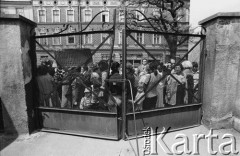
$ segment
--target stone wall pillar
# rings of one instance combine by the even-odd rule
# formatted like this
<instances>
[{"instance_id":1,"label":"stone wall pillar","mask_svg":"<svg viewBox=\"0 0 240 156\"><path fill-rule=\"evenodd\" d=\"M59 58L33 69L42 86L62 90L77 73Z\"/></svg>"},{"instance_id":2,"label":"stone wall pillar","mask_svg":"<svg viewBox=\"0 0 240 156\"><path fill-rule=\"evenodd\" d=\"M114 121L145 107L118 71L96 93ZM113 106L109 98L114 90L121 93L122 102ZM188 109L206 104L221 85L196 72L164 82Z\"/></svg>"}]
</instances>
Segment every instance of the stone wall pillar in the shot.
<instances>
[{"instance_id":1,"label":"stone wall pillar","mask_svg":"<svg viewBox=\"0 0 240 156\"><path fill-rule=\"evenodd\" d=\"M203 92L203 123L210 128L216 129L234 127L240 130L240 74L240 13L218 13L199 22L199 24L206 28L206 47L205 45L206 54L204 59L205 63L204 83Z\"/></svg>"},{"instance_id":2,"label":"stone wall pillar","mask_svg":"<svg viewBox=\"0 0 240 156\"><path fill-rule=\"evenodd\" d=\"M29 123L32 122L30 117L34 114L28 106L33 105L33 101L31 95L26 92L32 92L32 85L30 85L33 81L33 69L35 60L30 58L34 58L34 54L35 50L34 41L31 37L30 32L35 29L36 24L33 22L21 16L17 15L8 15L0 14L0 79L0 95L2 102L3 115L4 131L7 133L29 133Z\"/></svg>"}]
</instances>

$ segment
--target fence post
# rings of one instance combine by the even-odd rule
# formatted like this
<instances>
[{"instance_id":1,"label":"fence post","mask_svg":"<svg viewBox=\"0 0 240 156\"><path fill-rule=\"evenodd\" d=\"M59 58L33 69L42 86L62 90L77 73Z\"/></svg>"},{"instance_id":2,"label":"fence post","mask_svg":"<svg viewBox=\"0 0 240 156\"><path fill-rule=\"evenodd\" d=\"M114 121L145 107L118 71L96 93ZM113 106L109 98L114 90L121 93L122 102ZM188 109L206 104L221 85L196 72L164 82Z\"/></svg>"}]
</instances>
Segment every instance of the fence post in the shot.
<instances>
[{"instance_id":1,"label":"fence post","mask_svg":"<svg viewBox=\"0 0 240 156\"><path fill-rule=\"evenodd\" d=\"M122 138L125 139L126 139L126 135L125 134L127 129L126 128L126 90L125 92L126 88L126 80L125 82L126 78L126 53L127 51L126 46L127 42L126 29L127 19L126 14L127 16L126 7L124 13L125 13L125 17L124 28L122 32L122 76L123 82L122 97L123 101L122 99L122 122L123 120L122 129Z\"/></svg>"}]
</instances>

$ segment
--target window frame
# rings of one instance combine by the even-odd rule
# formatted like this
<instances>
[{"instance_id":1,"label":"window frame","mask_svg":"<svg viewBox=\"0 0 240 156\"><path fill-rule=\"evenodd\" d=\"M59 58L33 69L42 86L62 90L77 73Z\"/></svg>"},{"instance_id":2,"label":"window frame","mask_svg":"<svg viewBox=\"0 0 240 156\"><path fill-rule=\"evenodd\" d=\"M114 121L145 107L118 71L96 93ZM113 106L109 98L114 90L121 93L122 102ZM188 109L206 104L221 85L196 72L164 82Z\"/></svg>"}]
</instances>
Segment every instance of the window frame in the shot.
<instances>
[{"instance_id":1,"label":"window frame","mask_svg":"<svg viewBox=\"0 0 240 156\"><path fill-rule=\"evenodd\" d=\"M139 43L144 44L144 34L142 33L135 33L135 37L136 39ZM138 34L142 34L141 35L142 42L139 42L138 38Z\"/></svg>"},{"instance_id":2,"label":"window frame","mask_svg":"<svg viewBox=\"0 0 240 156\"><path fill-rule=\"evenodd\" d=\"M39 42L40 44L46 46L48 45L48 38L41 38L40 37ZM39 36L46 35L47 35L47 32L40 31L39 34ZM46 44L43 44L42 41L44 39L46 40Z\"/></svg>"},{"instance_id":3,"label":"window frame","mask_svg":"<svg viewBox=\"0 0 240 156\"><path fill-rule=\"evenodd\" d=\"M88 38L89 36L90 38L90 42L85 42L88 41L89 41L89 38L87 41L86 36L85 34L84 36L84 44L88 45L91 44L92 44L92 34L88 34Z\"/></svg>"},{"instance_id":4,"label":"window frame","mask_svg":"<svg viewBox=\"0 0 240 156\"><path fill-rule=\"evenodd\" d=\"M123 30L119 30L119 34L118 32L119 38L118 36L119 40L119 45L122 45L122 34Z\"/></svg>"},{"instance_id":5,"label":"window frame","mask_svg":"<svg viewBox=\"0 0 240 156\"><path fill-rule=\"evenodd\" d=\"M124 22L125 20L124 14L124 10L119 10L119 22ZM123 15L121 15L122 11L123 13ZM123 19L122 17L123 16Z\"/></svg>"},{"instance_id":6,"label":"window frame","mask_svg":"<svg viewBox=\"0 0 240 156\"><path fill-rule=\"evenodd\" d=\"M17 14L23 16L24 16L24 8L21 8L17 7L16 9L15 7L16 13ZM17 10L22 10L22 13L18 13L20 12Z\"/></svg>"},{"instance_id":7,"label":"window frame","mask_svg":"<svg viewBox=\"0 0 240 156\"><path fill-rule=\"evenodd\" d=\"M153 34L152 37L152 44L155 45L159 45L163 42L161 41L162 39L161 35L157 34ZM158 35L158 40L159 38L158 43L154 42L157 41L154 39L156 39L155 35Z\"/></svg>"},{"instance_id":8,"label":"window frame","mask_svg":"<svg viewBox=\"0 0 240 156\"><path fill-rule=\"evenodd\" d=\"M61 17L60 19L61 13L60 9L56 8L53 8L52 11L52 23L58 23L62 22L60 21ZM58 20L57 22L55 21L54 20L54 11L59 11L59 15Z\"/></svg>"},{"instance_id":9,"label":"window frame","mask_svg":"<svg viewBox=\"0 0 240 156\"><path fill-rule=\"evenodd\" d=\"M185 21L183 22L189 22L189 14L190 10L188 8L184 8L184 15L185 19L184 17Z\"/></svg>"},{"instance_id":10,"label":"window frame","mask_svg":"<svg viewBox=\"0 0 240 156\"><path fill-rule=\"evenodd\" d=\"M75 45L76 43L76 39L75 35L71 35L73 36L67 36L66 39L67 43L66 41L67 45ZM75 31L71 26L68 31L70 33L75 32ZM69 43L69 37L73 37L74 41L73 43Z\"/></svg>"},{"instance_id":11,"label":"window frame","mask_svg":"<svg viewBox=\"0 0 240 156\"><path fill-rule=\"evenodd\" d=\"M70 8L66 9L66 22L74 22L75 20L74 16L75 18L75 13L73 8ZM73 16L72 18L74 19L71 21L69 21L69 17L68 14L69 16L68 11L73 11L72 17Z\"/></svg>"},{"instance_id":12,"label":"window frame","mask_svg":"<svg viewBox=\"0 0 240 156\"><path fill-rule=\"evenodd\" d=\"M45 8L39 8L37 11L38 23L46 23L46 14L47 12ZM44 21L40 21L40 11L44 11L45 15L44 17Z\"/></svg>"},{"instance_id":13,"label":"window frame","mask_svg":"<svg viewBox=\"0 0 240 156\"><path fill-rule=\"evenodd\" d=\"M51 45L61 45L62 41L61 43L61 37L52 37L52 42L53 44ZM61 31L60 28L54 28L54 33L57 33ZM54 38L59 38L59 44L57 44L54 42Z\"/></svg>"},{"instance_id":14,"label":"window frame","mask_svg":"<svg viewBox=\"0 0 240 156\"><path fill-rule=\"evenodd\" d=\"M75 36L68 36L67 39L67 45L74 45L76 43L75 40ZM72 40L75 42L71 43L69 41L69 39L70 37L74 39Z\"/></svg>"},{"instance_id":15,"label":"window frame","mask_svg":"<svg viewBox=\"0 0 240 156\"><path fill-rule=\"evenodd\" d=\"M101 43L102 43L104 39L103 40L104 35L106 38L109 34L101 34ZM105 44L110 44L110 38L104 43ZM106 35L107 36L105 36L105 35Z\"/></svg>"},{"instance_id":16,"label":"window frame","mask_svg":"<svg viewBox=\"0 0 240 156\"><path fill-rule=\"evenodd\" d=\"M109 22L110 20L110 12L108 8L104 8L100 10L103 11L108 11L106 12L102 12L101 15L101 22ZM106 14L107 14L108 18L105 17L105 21L103 21L103 15ZM107 20L106 21L106 19L107 19Z\"/></svg>"},{"instance_id":17,"label":"window frame","mask_svg":"<svg viewBox=\"0 0 240 156\"><path fill-rule=\"evenodd\" d=\"M84 20L82 21L86 22L90 22L92 19L92 13L93 15L92 10L91 8L85 8L84 10L83 8L84 15L83 13L83 18ZM87 19L86 16L86 11L90 11L90 17L91 17L89 21L85 20Z\"/></svg>"},{"instance_id":18,"label":"window frame","mask_svg":"<svg viewBox=\"0 0 240 156\"><path fill-rule=\"evenodd\" d=\"M137 20L135 21L140 22L144 22L144 20L140 21L137 21L145 18L144 17L141 13L140 13L136 11L136 16ZM144 8L143 8L138 8L137 10L142 12L143 14L145 10ZM141 15L141 18L137 18L139 14L140 17Z\"/></svg>"}]
</instances>

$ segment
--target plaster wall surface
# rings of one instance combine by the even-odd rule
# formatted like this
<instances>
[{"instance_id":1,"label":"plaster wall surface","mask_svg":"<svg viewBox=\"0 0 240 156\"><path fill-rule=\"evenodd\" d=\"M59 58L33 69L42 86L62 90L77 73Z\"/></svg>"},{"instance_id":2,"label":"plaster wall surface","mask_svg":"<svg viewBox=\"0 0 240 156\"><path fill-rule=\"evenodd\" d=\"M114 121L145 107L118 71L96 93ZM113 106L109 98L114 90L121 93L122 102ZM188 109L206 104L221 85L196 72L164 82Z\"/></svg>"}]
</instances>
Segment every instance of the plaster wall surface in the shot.
<instances>
[{"instance_id":1,"label":"plaster wall surface","mask_svg":"<svg viewBox=\"0 0 240 156\"><path fill-rule=\"evenodd\" d=\"M26 70L24 64L26 61L23 53L29 50L29 46L22 46L26 44L26 38L22 33L30 32L26 26L24 32L22 28L27 23L23 20L21 20L15 14L14 18L0 16L0 51L1 51L0 56L0 95L2 102L3 111L4 131L7 133L28 133L28 121L26 99L26 93L25 89L26 79Z\"/></svg>"},{"instance_id":2,"label":"plaster wall surface","mask_svg":"<svg viewBox=\"0 0 240 156\"><path fill-rule=\"evenodd\" d=\"M203 102L203 123L209 127L218 129L221 128L238 127L233 124L235 123L240 123L238 118L240 115L239 88L239 81L240 77L239 70L240 66L239 62L240 56L240 18L239 14L233 14L223 15L220 13L214 18L210 19L201 24L207 29L206 40L206 47L205 68L204 79Z\"/></svg>"}]
</instances>

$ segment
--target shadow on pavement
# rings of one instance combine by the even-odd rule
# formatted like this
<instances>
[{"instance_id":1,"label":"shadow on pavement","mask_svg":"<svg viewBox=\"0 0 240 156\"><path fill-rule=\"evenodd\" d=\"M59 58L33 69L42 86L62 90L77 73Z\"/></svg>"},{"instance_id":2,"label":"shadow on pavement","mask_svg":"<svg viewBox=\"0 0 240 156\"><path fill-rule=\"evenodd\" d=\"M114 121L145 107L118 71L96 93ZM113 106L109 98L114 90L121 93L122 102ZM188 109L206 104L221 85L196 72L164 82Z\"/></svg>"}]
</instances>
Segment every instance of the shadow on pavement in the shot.
<instances>
[{"instance_id":1,"label":"shadow on pavement","mask_svg":"<svg viewBox=\"0 0 240 156\"><path fill-rule=\"evenodd\" d=\"M10 144L15 141L18 136L17 132L9 115L4 106L4 103L3 105L1 98L0 100L0 151L1 151ZM6 133L6 130L4 133L4 125L8 127L11 127L11 133ZM5 120L5 124L4 122Z\"/></svg>"}]
</instances>

